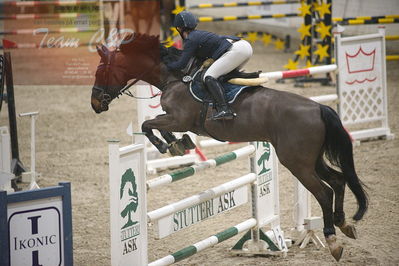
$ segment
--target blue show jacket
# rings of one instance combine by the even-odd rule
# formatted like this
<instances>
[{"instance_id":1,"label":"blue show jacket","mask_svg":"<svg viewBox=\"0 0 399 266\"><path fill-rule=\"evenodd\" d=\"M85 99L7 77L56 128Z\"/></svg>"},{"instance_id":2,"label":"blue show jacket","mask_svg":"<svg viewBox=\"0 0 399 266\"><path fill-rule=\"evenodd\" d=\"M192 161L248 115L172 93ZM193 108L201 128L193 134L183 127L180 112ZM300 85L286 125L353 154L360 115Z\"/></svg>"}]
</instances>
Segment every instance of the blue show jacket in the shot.
<instances>
[{"instance_id":1,"label":"blue show jacket","mask_svg":"<svg viewBox=\"0 0 399 266\"><path fill-rule=\"evenodd\" d=\"M168 64L167 67L172 70L178 70L182 69L186 66L190 59L190 58L194 56L200 59L204 60L210 58L216 60L226 52L232 45L227 39L237 40L241 39L234 36L221 36L214 33L205 31L198 30L194 30L189 33L187 37L184 41L184 48L181 56L179 60Z\"/></svg>"}]
</instances>

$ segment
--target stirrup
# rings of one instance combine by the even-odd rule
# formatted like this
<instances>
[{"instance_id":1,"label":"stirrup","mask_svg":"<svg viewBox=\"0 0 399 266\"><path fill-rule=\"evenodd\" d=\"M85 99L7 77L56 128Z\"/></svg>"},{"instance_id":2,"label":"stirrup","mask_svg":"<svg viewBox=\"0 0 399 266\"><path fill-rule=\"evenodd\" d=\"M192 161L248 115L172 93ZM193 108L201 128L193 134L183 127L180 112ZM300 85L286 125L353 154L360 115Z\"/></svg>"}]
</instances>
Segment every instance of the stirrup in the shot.
<instances>
[{"instance_id":1,"label":"stirrup","mask_svg":"<svg viewBox=\"0 0 399 266\"><path fill-rule=\"evenodd\" d=\"M226 110L228 111L222 110L224 111L221 111L211 117L211 120L231 120L235 118L233 117L237 117L235 116L237 115L230 110Z\"/></svg>"}]
</instances>

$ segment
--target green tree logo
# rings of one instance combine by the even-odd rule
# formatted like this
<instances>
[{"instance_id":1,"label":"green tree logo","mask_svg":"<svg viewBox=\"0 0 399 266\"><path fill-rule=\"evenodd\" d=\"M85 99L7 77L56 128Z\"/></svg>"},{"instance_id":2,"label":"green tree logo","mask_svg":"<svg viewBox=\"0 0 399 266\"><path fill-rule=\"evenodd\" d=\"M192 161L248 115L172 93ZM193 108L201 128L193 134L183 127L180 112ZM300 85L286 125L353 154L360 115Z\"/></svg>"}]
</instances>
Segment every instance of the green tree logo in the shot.
<instances>
[{"instance_id":1,"label":"green tree logo","mask_svg":"<svg viewBox=\"0 0 399 266\"><path fill-rule=\"evenodd\" d=\"M138 197L136 179L134 173L130 167L122 176L121 180L120 193L120 200L123 197L127 187L127 191L128 195L125 194L125 196L129 197L129 202L125 207L121 213L121 217L126 218L124 217L128 216L128 220L127 223L120 229L123 229L138 223L137 221L132 221L131 216L131 212L136 212L138 205Z\"/></svg>"},{"instance_id":2,"label":"green tree logo","mask_svg":"<svg viewBox=\"0 0 399 266\"><path fill-rule=\"evenodd\" d=\"M260 149L260 147L258 146L262 145L262 154L259 158L257 162L258 166L261 166L262 170L257 174L260 175L261 175L271 170L270 168L266 168L266 162L269 161L271 150L270 143L268 142L257 142L257 149Z\"/></svg>"}]
</instances>

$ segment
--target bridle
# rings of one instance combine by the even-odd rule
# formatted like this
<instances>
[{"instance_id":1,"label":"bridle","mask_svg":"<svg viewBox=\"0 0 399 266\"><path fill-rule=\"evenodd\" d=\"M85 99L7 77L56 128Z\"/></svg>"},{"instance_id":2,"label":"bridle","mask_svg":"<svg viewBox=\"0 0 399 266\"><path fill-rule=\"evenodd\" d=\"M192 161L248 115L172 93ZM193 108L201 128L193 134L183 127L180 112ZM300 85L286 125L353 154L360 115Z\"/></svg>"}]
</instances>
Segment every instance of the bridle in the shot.
<instances>
[{"instance_id":1,"label":"bridle","mask_svg":"<svg viewBox=\"0 0 399 266\"><path fill-rule=\"evenodd\" d=\"M128 73L127 71L123 66L113 65L115 57L117 51L113 52L109 52L107 56L107 60L103 63L98 65L97 70L101 69L105 67L104 75L106 80L105 87L100 87L96 85L92 86L94 90L100 91L102 96L100 102L101 102L101 106L104 110L108 109L108 105L110 104L112 100L118 97L123 94L133 97L137 98L129 91L129 87L130 88L139 81L143 79L147 74L153 71L157 64L155 62L153 66L136 77L134 80L123 87L115 93L111 94L109 91L109 83L111 71L111 66L118 67L127 77ZM159 96L158 92L157 94L149 98L153 98Z\"/></svg>"}]
</instances>

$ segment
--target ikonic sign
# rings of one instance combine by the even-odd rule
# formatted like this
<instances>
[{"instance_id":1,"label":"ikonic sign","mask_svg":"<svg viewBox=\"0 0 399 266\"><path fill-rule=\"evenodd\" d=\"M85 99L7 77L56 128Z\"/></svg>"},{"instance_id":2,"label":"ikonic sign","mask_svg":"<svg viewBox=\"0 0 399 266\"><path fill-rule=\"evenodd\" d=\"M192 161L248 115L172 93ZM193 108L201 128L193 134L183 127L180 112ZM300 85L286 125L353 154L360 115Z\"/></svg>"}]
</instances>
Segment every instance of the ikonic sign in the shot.
<instances>
[{"instance_id":1,"label":"ikonic sign","mask_svg":"<svg viewBox=\"0 0 399 266\"><path fill-rule=\"evenodd\" d=\"M7 194L5 192L1 192L0 210L2 214L6 214L7 220L1 219L1 228L2 236L9 236L5 238L1 237L1 253L0 255L1 265L35 266L72 265L72 237L70 187L69 183L63 183L56 187L33 190ZM2 223L6 223L5 227Z\"/></svg>"},{"instance_id":2,"label":"ikonic sign","mask_svg":"<svg viewBox=\"0 0 399 266\"><path fill-rule=\"evenodd\" d=\"M62 246L61 217L62 205L60 201L54 201L51 206L36 209L30 209L25 206L21 207L11 205L9 208L9 220L10 258L12 265L31 265L35 266L44 265L62 265Z\"/></svg>"}]
</instances>

